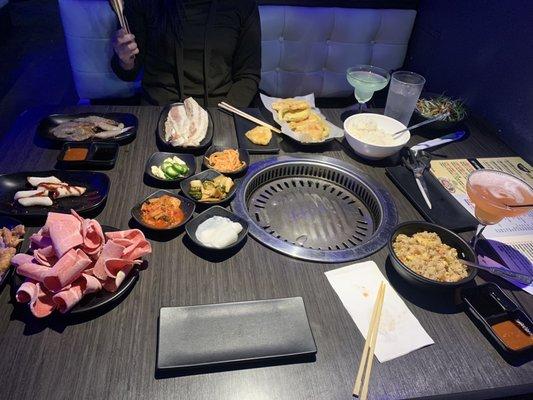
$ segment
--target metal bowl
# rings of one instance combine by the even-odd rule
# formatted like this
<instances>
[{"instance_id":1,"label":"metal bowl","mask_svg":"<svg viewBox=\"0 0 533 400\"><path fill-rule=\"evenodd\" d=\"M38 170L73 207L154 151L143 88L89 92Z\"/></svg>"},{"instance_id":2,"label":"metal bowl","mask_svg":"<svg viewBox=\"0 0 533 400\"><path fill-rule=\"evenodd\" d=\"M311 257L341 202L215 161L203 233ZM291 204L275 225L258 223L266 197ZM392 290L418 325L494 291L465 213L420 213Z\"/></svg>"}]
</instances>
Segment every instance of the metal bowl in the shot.
<instances>
[{"instance_id":1,"label":"metal bowl","mask_svg":"<svg viewBox=\"0 0 533 400\"><path fill-rule=\"evenodd\" d=\"M392 233L389 239L388 246L391 262L396 271L407 281L415 286L426 289L448 290L457 288L465 285L473 280L477 274L477 269L468 267L469 273L467 277L455 282L441 282L427 278L416 273L403 263L397 256L393 247L393 243L399 234L404 234L409 236L424 231L437 233L443 243L457 250L459 258L476 263L476 257L474 251L467 242L455 233L441 226L432 223L421 221L410 221L398 225Z\"/></svg>"}]
</instances>

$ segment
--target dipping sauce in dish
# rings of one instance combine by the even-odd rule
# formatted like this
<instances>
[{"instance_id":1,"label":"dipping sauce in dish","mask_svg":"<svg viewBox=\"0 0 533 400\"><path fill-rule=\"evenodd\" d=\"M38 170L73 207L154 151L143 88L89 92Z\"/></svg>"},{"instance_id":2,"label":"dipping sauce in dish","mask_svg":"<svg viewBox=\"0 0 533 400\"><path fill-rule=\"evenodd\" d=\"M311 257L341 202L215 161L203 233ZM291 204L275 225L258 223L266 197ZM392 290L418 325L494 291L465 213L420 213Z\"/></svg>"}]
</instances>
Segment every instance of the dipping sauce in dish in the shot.
<instances>
[{"instance_id":1,"label":"dipping sauce in dish","mask_svg":"<svg viewBox=\"0 0 533 400\"><path fill-rule=\"evenodd\" d=\"M81 161L85 160L88 154L88 149L86 148L77 148L73 147L75 148L68 148L65 152L63 159L65 161Z\"/></svg>"},{"instance_id":2,"label":"dipping sauce in dish","mask_svg":"<svg viewBox=\"0 0 533 400\"><path fill-rule=\"evenodd\" d=\"M519 320L506 320L492 325L492 329L496 334L506 345L508 347L513 350L521 350L533 345L533 334L525 324Z\"/></svg>"}]
</instances>

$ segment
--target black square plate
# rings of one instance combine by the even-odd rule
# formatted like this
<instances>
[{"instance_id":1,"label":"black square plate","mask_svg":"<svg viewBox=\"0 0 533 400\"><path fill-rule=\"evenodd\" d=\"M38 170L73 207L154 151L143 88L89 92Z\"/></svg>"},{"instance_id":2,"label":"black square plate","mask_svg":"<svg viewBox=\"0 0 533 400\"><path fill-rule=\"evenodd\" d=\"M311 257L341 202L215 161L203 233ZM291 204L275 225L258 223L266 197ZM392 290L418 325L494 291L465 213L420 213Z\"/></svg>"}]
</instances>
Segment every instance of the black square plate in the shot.
<instances>
[{"instance_id":1,"label":"black square plate","mask_svg":"<svg viewBox=\"0 0 533 400\"><path fill-rule=\"evenodd\" d=\"M152 180L160 184L172 186L173 182L177 185L180 181L189 177L196 173L196 161L194 155L190 154L182 154L167 152L154 152L148 160L145 167L145 174ZM171 158L175 156L179 158L187 164L189 171L185 176L181 177L171 180L162 179L152 174L151 169L152 166L160 166L166 158Z\"/></svg>"},{"instance_id":2,"label":"black square plate","mask_svg":"<svg viewBox=\"0 0 533 400\"><path fill-rule=\"evenodd\" d=\"M217 206L209 208L194 218L186 224L185 229L188 235L197 246L210 250L218 251L231 249L239 244L246 236L248 232L248 222L242 218L220 206ZM213 216L225 217L234 222L240 223L243 229L238 235L236 242L224 248L219 249L206 246L196 239L196 231L199 225Z\"/></svg>"},{"instance_id":3,"label":"black square plate","mask_svg":"<svg viewBox=\"0 0 533 400\"><path fill-rule=\"evenodd\" d=\"M165 123L169 112L172 107L177 106L183 106L183 103L179 102L165 106L162 111L160 115L158 123L157 136L160 143L169 151L194 151L203 149L210 145L212 141L213 137L213 122L209 110L206 110L208 114L208 126L206 135L203 139L198 146L177 146L175 147L169 144L165 139Z\"/></svg>"},{"instance_id":4,"label":"black square plate","mask_svg":"<svg viewBox=\"0 0 533 400\"><path fill-rule=\"evenodd\" d=\"M272 138L267 145L258 145L253 143L246 137L245 133L259 125L235 114L234 115L234 119L237 138L239 144L239 148L246 149L251 154L279 153L280 149L278 143L278 134L272 131ZM248 108L243 110L244 112L261 120L265 120L259 108Z\"/></svg>"},{"instance_id":5,"label":"black square plate","mask_svg":"<svg viewBox=\"0 0 533 400\"><path fill-rule=\"evenodd\" d=\"M61 167L80 169L93 168L112 168L117 160L119 146L117 143L109 142L93 142L89 143L81 142L80 143L74 142L66 142L63 146L61 151L57 159ZM88 150L87 156L85 160L75 161L70 161L64 160L65 153L72 148L84 148Z\"/></svg>"},{"instance_id":6,"label":"black square plate","mask_svg":"<svg viewBox=\"0 0 533 400\"><path fill-rule=\"evenodd\" d=\"M215 152L219 152L228 149L233 149L238 151L239 155L239 159L244 162L244 166L237 170L232 172L223 172L224 175L228 176L237 175L245 171L249 167L250 161L249 154L247 150L239 148L235 149L236 148L220 146L212 145L206 152L203 161L203 165L207 168L217 171L208 163L207 158Z\"/></svg>"},{"instance_id":7,"label":"black square plate","mask_svg":"<svg viewBox=\"0 0 533 400\"><path fill-rule=\"evenodd\" d=\"M178 195L170 191L164 190L158 190L147 197L140 202L131 209L131 214L137 223L144 227L153 231L164 231L173 230L178 228L182 226L190 219L194 212L195 207L195 203L189 199ZM142 219L141 214L141 207L144 202L152 198L160 197L166 195L179 199L181 202L181 208L184 214L184 219L180 224L167 228L156 228L146 224Z\"/></svg>"},{"instance_id":8,"label":"black square plate","mask_svg":"<svg viewBox=\"0 0 533 400\"><path fill-rule=\"evenodd\" d=\"M239 179L233 179L234 185L228 193L225 199L216 202L212 202L200 201L195 199L189 195L190 183L191 181L196 180L204 181L205 180L212 180L220 175L228 176L225 174L221 174L214 170L209 169L201 172L197 174L185 179L180 182L180 188L182 192L187 198L200 204L210 205L221 204L226 202L232 198L236 191L237 187L239 183Z\"/></svg>"},{"instance_id":9,"label":"black square plate","mask_svg":"<svg viewBox=\"0 0 533 400\"><path fill-rule=\"evenodd\" d=\"M53 135L51 130L60 124L78 118L93 116L97 116L110 119L124 124L125 127L132 127L131 129L117 136L107 139L103 139L107 142L126 143L131 142L136 136L138 128L138 120L135 115L127 113L107 113L91 112L89 113L65 114L53 114L41 120L37 128L37 133L42 137L48 140L59 143L69 142L68 138L58 138ZM80 142L103 141L99 138L91 138Z\"/></svg>"},{"instance_id":10,"label":"black square plate","mask_svg":"<svg viewBox=\"0 0 533 400\"><path fill-rule=\"evenodd\" d=\"M162 370L186 368L259 360L275 359L315 354L317 350L307 317L303 300L300 296L291 298L263 300L182 307L164 307L160 308L158 342L157 369Z\"/></svg>"},{"instance_id":11,"label":"black square plate","mask_svg":"<svg viewBox=\"0 0 533 400\"><path fill-rule=\"evenodd\" d=\"M58 212L69 213L71 209L79 213L86 213L95 209L102 205L106 199L109 191L110 181L107 175L101 172L83 171L70 171L53 170L47 171L22 172L0 175L0 213L19 218L25 218L46 217L49 212ZM82 186L87 188L86 192L81 196L77 197L67 197L54 200L51 207L39 206L24 207L14 200L14 196L17 191L33 189L26 179L31 176L38 177L43 177L54 176L64 182L74 186Z\"/></svg>"}]
</instances>

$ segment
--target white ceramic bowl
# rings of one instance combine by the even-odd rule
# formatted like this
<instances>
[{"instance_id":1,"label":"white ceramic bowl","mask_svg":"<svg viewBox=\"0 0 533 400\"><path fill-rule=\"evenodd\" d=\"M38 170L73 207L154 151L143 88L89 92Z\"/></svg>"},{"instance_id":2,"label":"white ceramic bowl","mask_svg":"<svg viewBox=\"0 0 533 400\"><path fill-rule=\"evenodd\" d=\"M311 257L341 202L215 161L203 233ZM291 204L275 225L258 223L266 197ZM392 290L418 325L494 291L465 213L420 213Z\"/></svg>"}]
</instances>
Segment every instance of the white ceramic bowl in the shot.
<instances>
[{"instance_id":1,"label":"white ceramic bowl","mask_svg":"<svg viewBox=\"0 0 533 400\"><path fill-rule=\"evenodd\" d=\"M406 130L396 141L395 145L380 145L367 143L353 136L347 128L359 119L368 119L373 120L377 123L377 128L382 130L387 133L391 134L406 128L406 126L394 119L380 114L366 113L360 113L348 117L344 122L344 126L345 138L355 152L362 157L373 160L382 159L390 156L398 152L410 140L410 132Z\"/></svg>"}]
</instances>

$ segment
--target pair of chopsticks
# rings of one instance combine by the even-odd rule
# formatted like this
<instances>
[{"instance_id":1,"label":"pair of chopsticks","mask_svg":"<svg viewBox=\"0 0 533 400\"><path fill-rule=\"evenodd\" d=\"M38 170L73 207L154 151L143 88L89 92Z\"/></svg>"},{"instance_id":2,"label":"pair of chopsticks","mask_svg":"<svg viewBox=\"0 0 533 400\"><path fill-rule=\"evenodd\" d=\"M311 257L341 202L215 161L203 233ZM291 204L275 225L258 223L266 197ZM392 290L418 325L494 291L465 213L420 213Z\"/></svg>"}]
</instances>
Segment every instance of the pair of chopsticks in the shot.
<instances>
[{"instance_id":1,"label":"pair of chopsticks","mask_svg":"<svg viewBox=\"0 0 533 400\"><path fill-rule=\"evenodd\" d=\"M382 308L384 302L385 290L386 287L385 282L381 282L376 299L373 310L361 360L355 382L353 391L353 395L359 397L359 399L366 400L368 395L368 389L376 342Z\"/></svg>"},{"instance_id":2,"label":"pair of chopsticks","mask_svg":"<svg viewBox=\"0 0 533 400\"><path fill-rule=\"evenodd\" d=\"M127 33L131 33L126 17L124 15L124 9L123 0L109 0L111 5L119 20L119 23L122 29L124 29Z\"/></svg>"},{"instance_id":3,"label":"pair of chopsticks","mask_svg":"<svg viewBox=\"0 0 533 400\"><path fill-rule=\"evenodd\" d=\"M273 131L277 133L281 133L281 130L280 130L265 122L236 108L225 102L219 102L218 107L230 112L231 112L241 117L257 124L268 128Z\"/></svg>"}]
</instances>

